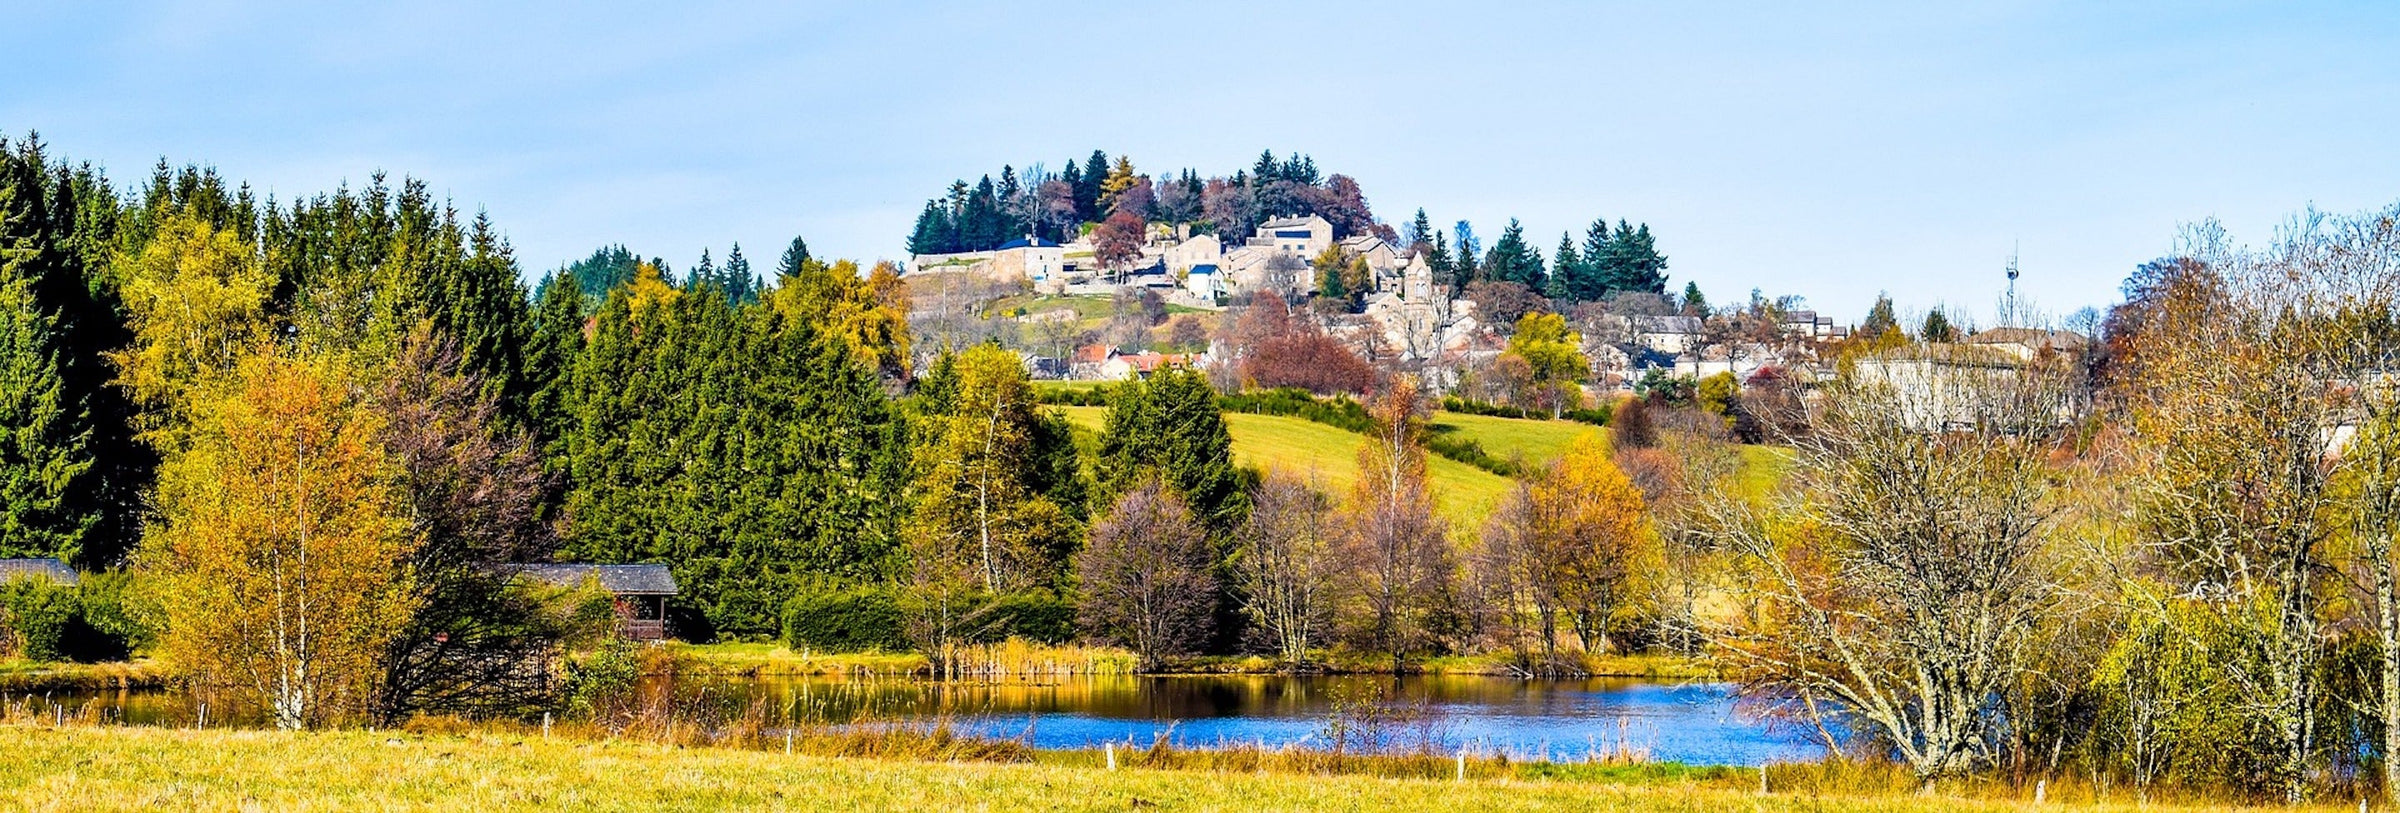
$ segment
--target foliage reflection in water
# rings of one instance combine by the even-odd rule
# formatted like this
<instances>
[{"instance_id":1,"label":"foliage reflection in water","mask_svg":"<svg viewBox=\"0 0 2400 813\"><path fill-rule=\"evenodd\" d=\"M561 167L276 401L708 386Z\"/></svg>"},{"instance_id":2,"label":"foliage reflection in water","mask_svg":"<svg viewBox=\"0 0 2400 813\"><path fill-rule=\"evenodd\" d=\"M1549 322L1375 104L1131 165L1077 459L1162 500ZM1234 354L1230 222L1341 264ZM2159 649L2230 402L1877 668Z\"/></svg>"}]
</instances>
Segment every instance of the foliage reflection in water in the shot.
<instances>
[{"instance_id":1,"label":"foliage reflection in water","mask_svg":"<svg viewBox=\"0 0 2400 813\"><path fill-rule=\"evenodd\" d=\"M1815 760L1825 751L1805 732L1760 719L1743 709L1727 684L1659 682L1627 679L1527 680L1479 676L1139 676L1102 675L1040 680L962 681L856 678L648 678L644 690L674 692L680 704L718 706L727 720L760 699L773 725L945 723L962 735L1019 740L1043 749L1096 748L1107 742L1146 747L1162 736L1180 748L1254 745L1326 749L1339 737L1368 750L1469 751L1526 760L1641 759L1692 764L1739 765ZM140 725L192 725L201 702L189 695L154 690L61 694L50 699L74 709L91 702L110 720ZM211 725L259 723L221 707L209 712Z\"/></svg>"}]
</instances>

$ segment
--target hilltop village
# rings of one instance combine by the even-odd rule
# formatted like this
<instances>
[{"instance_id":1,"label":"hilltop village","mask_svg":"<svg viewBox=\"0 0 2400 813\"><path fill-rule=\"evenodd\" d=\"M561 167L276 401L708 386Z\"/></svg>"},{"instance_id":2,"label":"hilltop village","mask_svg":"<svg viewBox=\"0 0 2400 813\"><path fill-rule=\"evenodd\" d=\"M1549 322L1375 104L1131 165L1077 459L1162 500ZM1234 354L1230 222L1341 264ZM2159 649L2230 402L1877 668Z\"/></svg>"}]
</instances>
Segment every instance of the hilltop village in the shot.
<instances>
[{"instance_id":1,"label":"hilltop village","mask_svg":"<svg viewBox=\"0 0 2400 813\"><path fill-rule=\"evenodd\" d=\"M1748 300L1714 307L1693 283L1667 294L1664 257L1651 248L1648 227L1618 229L1626 237L1638 236L1652 264L1645 279L1617 288L1594 259L1616 252L1607 222L1596 223L1581 245L1566 236L1551 259L1527 248L1515 222L1492 249L1478 257L1470 226L1459 223L1457 241L1429 226L1421 210L1405 234L1367 218L1348 229L1313 211L1258 218L1246 232L1219 231L1215 221L1155 222L1120 212L1084 226L1064 242L1030 231L985 249L913 254L901 270L913 296L912 319L928 350L945 342L995 340L1017 351L1036 379L1101 381L1143 377L1166 364L1222 369L1226 384L1259 383L1252 338L1239 335L1240 314L1263 304L1282 311L1275 321L1320 334L1368 368L1412 373L1429 384L1462 397L1527 407L1595 405L1651 385L1728 376L1741 388L1761 377L1829 378L1835 358L1862 326L1810 310L1799 296L1768 298L1754 290ZM1975 330L1936 310L1903 327L1887 300L1866 318L1876 337L1900 327L1942 352L1936 366L2026 363L2045 356L2081 356L2091 342L2079 333L2014 326ZM1545 369L1504 361L1526 318L1557 323L1541 338L1574 351ZM1159 213L1148 177L1124 184L1150 213ZM972 217L970 202L945 209L938 200L927 207L936 219ZM1597 296L1576 296L1578 277L1600 277ZM1571 379L1573 393L1536 380ZM1261 172L1283 172L1270 155L1261 159ZM1336 175L1333 186L1355 193L1356 184Z\"/></svg>"}]
</instances>

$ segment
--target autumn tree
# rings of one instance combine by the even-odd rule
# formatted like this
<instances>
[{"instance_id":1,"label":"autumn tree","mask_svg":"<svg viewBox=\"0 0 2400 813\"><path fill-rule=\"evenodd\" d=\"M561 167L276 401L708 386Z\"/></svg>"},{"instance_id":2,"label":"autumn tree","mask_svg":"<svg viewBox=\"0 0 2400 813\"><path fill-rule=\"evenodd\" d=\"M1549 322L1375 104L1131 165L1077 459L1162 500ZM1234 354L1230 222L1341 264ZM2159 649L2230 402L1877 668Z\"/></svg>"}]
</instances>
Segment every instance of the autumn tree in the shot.
<instances>
[{"instance_id":1,"label":"autumn tree","mask_svg":"<svg viewBox=\"0 0 2400 813\"><path fill-rule=\"evenodd\" d=\"M2143 451L2138 531L2160 551L2158 576L2173 593L2201 596L2218 612L2245 622L2240 632L2255 643L2219 655L2246 698L2243 724L2264 735L2260 772L2287 800L2301 801L2335 731L2325 716L2327 639L2342 622L2329 581L2343 563L2335 554L2352 544L2365 606L2372 608L2380 701L2372 707L2387 748L2399 747L2400 661L2391 642L2400 641L2400 565L2393 564L2394 471L2387 428L2400 406L2389 385L2389 360L2400 347L2400 323L2392 304L2400 293L2400 210L2355 217L2310 217L2265 248L2234 247L2213 223L2196 227L2185 236L2185 262L2166 264L2140 310L2140 326L2121 347L2140 377L2119 382Z\"/></svg>"},{"instance_id":2,"label":"autumn tree","mask_svg":"<svg viewBox=\"0 0 2400 813\"><path fill-rule=\"evenodd\" d=\"M1204 530L1173 491L1153 476L1126 491L1092 527L1088 546L1074 557L1085 598L1080 607L1083 626L1096 637L1131 648L1139 659L1139 671L1156 672L1168 657L1190 652L1207 638L1216 595L1214 550Z\"/></svg>"},{"instance_id":3,"label":"autumn tree","mask_svg":"<svg viewBox=\"0 0 2400 813\"><path fill-rule=\"evenodd\" d=\"M203 686L221 686L268 709L278 728L304 728L346 720L369 710L376 699L383 656L416 607L403 564L417 546L380 437L384 419L360 402L345 370L331 360L299 358L268 350L239 359L224 383L191 391L189 439L161 467L157 498L160 526L143 544L139 559L154 579L166 615L165 650Z\"/></svg>"},{"instance_id":4,"label":"autumn tree","mask_svg":"<svg viewBox=\"0 0 2400 813\"><path fill-rule=\"evenodd\" d=\"M1717 502L1711 531L1735 556L1743 620L1712 635L1740 680L1757 691L1772 693L1819 722L1832 718L1883 743L1922 780L1957 775L1989 762L1993 743L2007 722L1992 700L2023 675L2028 651L2058 599L2044 575L2054 502L2044 462L2068 404L2053 377L2005 368L1937 366L1919 381L1855 376L1828 387L1814 420L1816 432L1799 442L1793 489L1769 511L1730 497Z\"/></svg>"},{"instance_id":5,"label":"autumn tree","mask_svg":"<svg viewBox=\"0 0 2400 813\"><path fill-rule=\"evenodd\" d=\"M928 433L918 450L918 508L909 533L916 556L970 561L976 586L993 593L1049 582L1062 562L1072 527L1061 508L1042 494L1036 476L1034 435L1040 420L1031 387L1014 354L991 345L979 345L957 355L946 391L925 417Z\"/></svg>"},{"instance_id":6,"label":"autumn tree","mask_svg":"<svg viewBox=\"0 0 2400 813\"><path fill-rule=\"evenodd\" d=\"M806 323L819 333L841 340L857 362L887 379L905 380L910 362L909 305L896 271L880 262L869 276L862 277L856 264L845 259L828 265L803 257L797 271L779 277L776 288L766 297L772 308L792 323Z\"/></svg>"},{"instance_id":7,"label":"autumn tree","mask_svg":"<svg viewBox=\"0 0 2400 813\"><path fill-rule=\"evenodd\" d=\"M1139 259L1147 225L1140 217L1128 212L1119 212L1108 217L1092 234L1095 261L1103 267L1122 274L1134 260Z\"/></svg>"},{"instance_id":8,"label":"autumn tree","mask_svg":"<svg viewBox=\"0 0 2400 813\"><path fill-rule=\"evenodd\" d=\"M191 390L210 378L231 369L270 330L269 299L275 280L260 264L252 246L233 231L218 229L201 219L183 214L166 217L151 240L137 253L119 258L115 263L134 343L114 356L124 386L152 411L152 429L173 428Z\"/></svg>"},{"instance_id":9,"label":"autumn tree","mask_svg":"<svg viewBox=\"0 0 2400 813\"><path fill-rule=\"evenodd\" d=\"M1345 557L1353 622L1352 635L1365 646L1390 657L1395 674L1405 667L1407 657L1431 644L1430 620L1449 600L1453 564L1443 520L1434 512L1434 499L1427 485L1425 452L1421 444L1425 408L1415 380L1401 376L1373 398L1368 408L1376 430L1358 452L1360 474L1346 511Z\"/></svg>"},{"instance_id":10,"label":"autumn tree","mask_svg":"<svg viewBox=\"0 0 2400 813\"><path fill-rule=\"evenodd\" d=\"M1506 353L1524 360L1530 370L1533 405L1549 410L1555 419L1570 407L1580 407L1581 393L1579 385L1589 370L1589 362L1581 350L1582 337L1568 329L1564 316L1550 313L1527 313L1517 321L1515 333L1511 336Z\"/></svg>"},{"instance_id":11,"label":"autumn tree","mask_svg":"<svg viewBox=\"0 0 2400 813\"><path fill-rule=\"evenodd\" d=\"M558 657L571 628L528 586L512 582L509 564L549 561L558 543L546 513L553 488L527 431L509 428L499 417L500 399L471 374L463 373L455 348L427 325L414 334L368 387L365 406L382 416L377 439L390 459L392 484L416 544L405 558L407 602L415 608L388 644L374 712L379 721L392 726L421 711L496 716L520 715L547 703L552 686L542 670L526 668Z\"/></svg>"},{"instance_id":12,"label":"autumn tree","mask_svg":"<svg viewBox=\"0 0 2400 813\"><path fill-rule=\"evenodd\" d=\"M1540 640L1542 656L1522 664L1530 672L1545 673L1561 670L1557 634L1562 622L1574 632L1583 650L1596 653L1608 648L1608 630L1618 611L1635 596L1634 576L1649 551L1650 530L1641 493L1611 459L1604 441L1588 432L1573 441L1563 455L1515 489L1486 523L1482 548L1477 553L1475 563L1479 584L1496 591L1494 611L1506 615L1531 612L1531 633Z\"/></svg>"},{"instance_id":13,"label":"autumn tree","mask_svg":"<svg viewBox=\"0 0 2400 813\"><path fill-rule=\"evenodd\" d=\"M1258 632L1270 640L1287 669L1307 669L1310 649L1320 643L1332 620L1334 592L1341 562L1338 554L1341 531L1328 498L1307 483L1281 473L1271 474L1252 492L1252 508L1236 535L1231 584L1243 609Z\"/></svg>"}]
</instances>

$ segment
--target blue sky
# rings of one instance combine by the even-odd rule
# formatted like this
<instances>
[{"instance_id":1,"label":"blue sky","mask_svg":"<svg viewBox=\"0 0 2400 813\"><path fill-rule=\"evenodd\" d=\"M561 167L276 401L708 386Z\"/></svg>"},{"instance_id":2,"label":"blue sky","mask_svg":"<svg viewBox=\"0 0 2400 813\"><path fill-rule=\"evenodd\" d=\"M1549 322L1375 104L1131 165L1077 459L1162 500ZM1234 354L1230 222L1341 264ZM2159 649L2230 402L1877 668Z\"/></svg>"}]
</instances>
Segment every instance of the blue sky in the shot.
<instances>
[{"instance_id":1,"label":"blue sky","mask_svg":"<svg viewBox=\"0 0 2400 813\"><path fill-rule=\"evenodd\" d=\"M1265 148L1310 152L1323 168L1356 176L1380 216L1400 223L1422 205L1438 222L1471 219L1488 241L1514 215L1545 248L1597 215L1650 223L1677 285L1695 279L1717 301L1788 292L1849 320L1885 289L1910 310L1942 303L1988 313L2013 246L2022 259L2024 295L2055 314L2109 302L2131 266L2169 250L2180 224L2211 216L2255 240L2307 205L2346 213L2400 199L2400 4L1909 3L1802 9L1790 4L939 4L455 4L43 3L6 11L22 27L0 53L0 129L40 131L59 153L103 163L120 182L138 179L156 159L205 163L285 197L361 182L377 168L420 177L465 208L487 208L533 274L612 242L688 267L704 246L767 258L796 231L821 254L896 258L916 210L955 177L1108 150L1149 171L1231 172Z\"/></svg>"}]
</instances>

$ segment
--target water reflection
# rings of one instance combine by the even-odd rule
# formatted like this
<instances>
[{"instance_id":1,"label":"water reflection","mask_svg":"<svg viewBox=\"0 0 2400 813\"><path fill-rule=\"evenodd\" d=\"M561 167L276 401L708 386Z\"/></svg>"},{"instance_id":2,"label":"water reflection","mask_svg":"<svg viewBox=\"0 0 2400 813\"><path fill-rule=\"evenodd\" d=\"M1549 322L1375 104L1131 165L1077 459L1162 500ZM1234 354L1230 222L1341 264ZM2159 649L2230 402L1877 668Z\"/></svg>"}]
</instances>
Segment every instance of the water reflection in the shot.
<instances>
[{"instance_id":1,"label":"water reflection","mask_svg":"<svg viewBox=\"0 0 2400 813\"><path fill-rule=\"evenodd\" d=\"M1738 765L1817 759L1824 750L1805 734L1743 713L1726 685L1610 679L1529 681L1479 676L1198 676L1144 677L1103 675L1038 681L930 682L903 679L807 678L651 678L646 688L672 692L686 703L710 703L732 711L762 700L773 723L946 720L962 733L999 738L1024 738L1039 748L1084 748L1112 742L1147 745L1162 734L1181 747L1241 744L1322 746L1338 700L1380 694L1429 711L1425 720L1397 733L1411 745L1420 738L1447 752L1461 747L1523 759L1581 760L1596 752L1633 752L1658 761ZM140 725L192 725L204 700L180 693L138 690L60 694L53 699L74 709L91 702L105 718ZM208 712L211 724L242 723L243 714L220 706Z\"/></svg>"},{"instance_id":2,"label":"water reflection","mask_svg":"<svg viewBox=\"0 0 2400 813\"><path fill-rule=\"evenodd\" d=\"M780 716L826 721L947 719L963 731L989 737L1020 737L1041 748L1095 747L1106 741L1148 744L1162 734L1178 745L1196 747L1244 744L1321 746L1337 702L1376 693L1427 710L1426 719L1400 734L1429 741L1446 752L1463 747L1521 758L1584 759L1594 752L1630 752L1660 761L1743 765L1818 758L1823 749L1801 734L1742 713L1727 685L1609 679L1530 681L1478 676L1180 676L1166 677L1094 676L1043 682L947 682L768 679L686 683L677 693L709 692L739 703L761 691Z\"/></svg>"}]
</instances>

